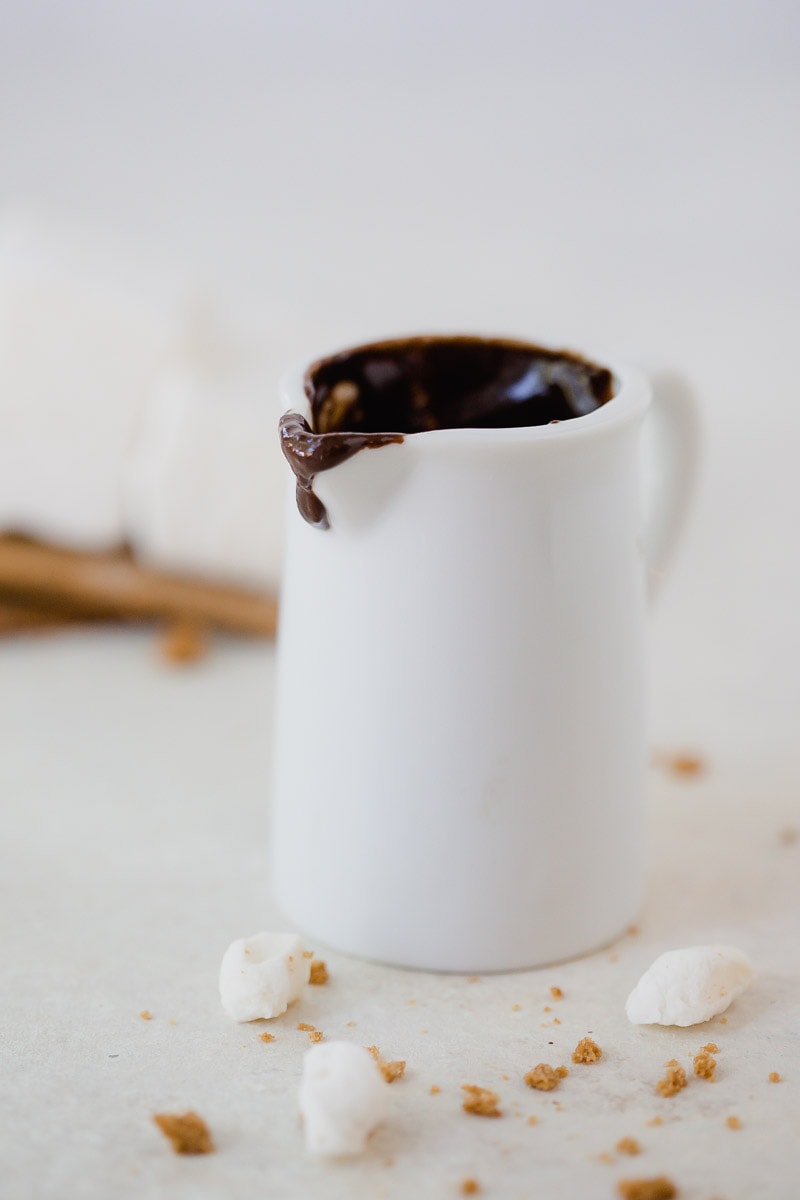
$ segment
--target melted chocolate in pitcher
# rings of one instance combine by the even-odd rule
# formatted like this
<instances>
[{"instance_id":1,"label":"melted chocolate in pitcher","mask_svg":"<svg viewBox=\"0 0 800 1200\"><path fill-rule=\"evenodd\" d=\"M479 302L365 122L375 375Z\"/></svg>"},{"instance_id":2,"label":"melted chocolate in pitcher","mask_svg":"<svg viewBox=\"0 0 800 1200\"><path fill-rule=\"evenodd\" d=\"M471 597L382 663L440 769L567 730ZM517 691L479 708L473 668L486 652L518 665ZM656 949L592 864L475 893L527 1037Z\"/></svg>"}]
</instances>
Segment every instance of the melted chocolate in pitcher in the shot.
<instances>
[{"instance_id":1,"label":"melted chocolate in pitcher","mask_svg":"<svg viewBox=\"0 0 800 1200\"><path fill-rule=\"evenodd\" d=\"M607 402L613 396L613 379L609 370L568 351L554 351L512 340L465 337L416 337L382 342L349 350L312 364L303 380L311 411L311 423L292 411L280 418L281 447L297 479L297 503L306 521L320 528L328 528L326 509L313 490L314 475L345 461L359 451L404 441L404 435L448 428L501 428L543 425L584 416Z\"/></svg>"}]
</instances>

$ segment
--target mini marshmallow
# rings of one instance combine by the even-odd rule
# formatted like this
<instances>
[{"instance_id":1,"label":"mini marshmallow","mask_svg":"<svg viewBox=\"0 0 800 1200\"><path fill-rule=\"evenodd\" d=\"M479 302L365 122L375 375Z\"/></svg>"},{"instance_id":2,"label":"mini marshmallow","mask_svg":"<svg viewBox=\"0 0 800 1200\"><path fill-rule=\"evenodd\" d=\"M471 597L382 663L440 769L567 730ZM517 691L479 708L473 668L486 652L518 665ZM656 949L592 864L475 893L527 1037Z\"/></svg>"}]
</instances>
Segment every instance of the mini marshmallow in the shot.
<instances>
[{"instance_id":1,"label":"mini marshmallow","mask_svg":"<svg viewBox=\"0 0 800 1200\"><path fill-rule=\"evenodd\" d=\"M285 1012L289 1004L298 999L308 982L310 973L310 958L305 956L302 942L297 935L289 933L280 934L263 932L252 937L234 941L225 952L220 969L219 985L222 1004L226 1011L234 1020L242 1022L278 1016Z\"/></svg>"},{"instance_id":2,"label":"mini marshmallow","mask_svg":"<svg viewBox=\"0 0 800 1200\"><path fill-rule=\"evenodd\" d=\"M361 1046L339 1041L313 1045L304 1056L303 1076L299 1091L299 1104L304 1123L306 1147L311 1154L337 1156L352 1156L362 1153L369 1136L386 1115L389 1097L388 1086L371 1054Z\"/></svg>"},{"instance_id":3,"label":"mini marshmallow","mask_svg":"<svg viewBox=\"0 0 800 1200\"><path fill-rule=\"evenodd\" d=\"M660 956L642 976L626 1002L626 1014L632 1023L671 1025L685 1027L704 1022L721 1013L749 986L755 976L754 968L745 954L735 947L719 945L689 947L668 952Z\"/></svg>"}]
</instances>

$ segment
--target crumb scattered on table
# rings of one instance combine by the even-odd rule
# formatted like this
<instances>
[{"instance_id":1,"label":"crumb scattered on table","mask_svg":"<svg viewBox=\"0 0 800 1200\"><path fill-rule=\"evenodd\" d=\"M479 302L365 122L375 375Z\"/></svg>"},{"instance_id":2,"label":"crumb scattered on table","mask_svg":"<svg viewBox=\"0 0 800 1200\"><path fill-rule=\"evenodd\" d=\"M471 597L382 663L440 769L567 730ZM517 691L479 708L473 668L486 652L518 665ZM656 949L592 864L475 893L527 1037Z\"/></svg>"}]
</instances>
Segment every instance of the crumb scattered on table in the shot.
<instances>
[{"instance_id":1,"label":"crumb scattered on table","mask_svg":"<svg viewBox=\"0 0 800 1200\"><path fill-rule=\"evenodd\" d=\"M545 1091L550 1091L556 1088L562 1079L568 1075L568 1069L563 1066L556 1068L544 1063L540 1063L524 1076L524 1081L530 1088Z\"/></svg>"},{"instance_id":2,"label":"crumb scattered on table","mask_svg":"<svg viewBox=\"0 0 800 1200\"><path fill-rule=\"evenodd\" d=\"M512 1011L520 1011L522 1006L518 1003L516 1003L512 1005Z\"/></svg>"},{"instance_id":3,"label":"crumb scattered on table","mask_svg":"<svg viewBox=\"0 0 800 1200\"><path fill-rule=\"evenodd\" d=\"M734 1115L727 1116L726 1123L727 1127L733 1130L737 1130L741 1128L742 1124L740 1118Z\"/></svg>"},{"instance_id":4,"label":"crumb scattered on table","mask_svg":"<svg viewBox=\"0 0 800 1200\"><path fill-rule=\"evenodd\" d=\"M659 1177L620 1180L618 1184L618 1191L623 1200L673 1200L678 1194L676 1187L667 1176L657 1176Z\"/></svg>"},{"instance_id":5,"label":"crumb scattered on table","mask_svg":"<svg viewBox=\"0 0 800 1200\"><path fill-rule=\"evenodd\" d=\"M558 1000L563 999L564 995L562 989L558 986L550 986L550 992L551 996L554 1000Z\"/></svg>"},{"instance_id":6,"label":"crumb scattered on table","mask_svg":"<svg viewBox=\"0 0 800 1200\"><path fill-rule=\"evenodd\" d=\"M430 1088L430 1095L435 1095L440 1094L441 1090L440 1085L433 1084Z\"/></svg>"},{"instance_id":7,"label":"crumb scattered on table","mask_svg":"<svg viewBox=\"0 0 800 1200\"><path fill-rule=\"evenodd\" d=\"M676 1094L687 1086L687 1080L685 1071L681 1066L668 1064L665 1077L657 1082L656 1089L662 1097L670 1097Z\"/></svg>"},{"instance_id":8,"label":"crumb scattered on table","mask_svg":"<svg viewBox=\"0 0 800 1200\"><path fill-rule=\"evenodd\" d=\"M356 1022L351 1020L346 1023L346 1027L355 1027L357 1023Z\"/></svg>"},{"instance_id":9,"label":"crumb scattered on table","mask_svg":"<svg viewBox=\"0 0 800 1200\"><path fill-rule=\"evenodd\" d=\"M655 1127L659 1126L663 1124L663 1118L659 1115L657 1115L647 1121L646 1125L650 1127Z\"/></svg>"},{"instance_id":10,"label":"crumb scattered on table","mask_svg":"<svg viewBox=\"0 0 800 1200\"><path fill-rule=\"evenodd\" d=\"M770 1082L775 1083L781 1082L781 1076L778 1072L774 1071L769 1074L768 1078Z\"/></svg>"},{"instance_id":11,"label":"crumb scattered on table","mask_svg":"<svg viewBox=\"0 0 800 1200\"><path fill-rule=\"evenodd\" d=\"M500 1117L502 1113L498 1106L500 1097L494 1091L474 1085L462 1085L462 1089L466 1094L462 1107L466 1112L485 1117Z\"/></svg>"},{"instance_id":12,"label":"crumb scattered on table","mask_svg":"<svg viewBox=\"0 0 800 1200\"><path fill-rule=\"evenodd\" d=\"M324 1036L323 1032L318 1030L313 1030L308 1032L309 1041L313 1044L317 1044L323 1040Z\"/></svg>"},{"instance_id":13,"label":"crumb scattered on table","mask_svg":"<svg viewBox=\"0 0 800 1200\"><path fill-rule=\"evenodd\" d=\"M633 1156L637 1155L641 1153L641 1147L638 1141L631 1137L627 1136L620 1139L615 1147L618 1152Z\"/></svg>"},{"instance_id":14,"label":"crumb scattered on table","mask_svg":"<svg viewBox=\"0 0 800 1200\"><path fill-rule=\"evenodd\" d=\"M800 831L795 828L789 827L782 830L779 835L780 844L787 846L794 844L800 839Z\"/></svg>"},{"instance_id":15,"label":"crumb scattered on table","mask_svg":"<svg viewBox=\"0 0 800 1200\"><path fill-rule=\"evenodd\" d=\"M471 976L469 976L467 980L468 983L475 983L479 982L479 976L475 975Z\"/></svg>"},{"instance_id":16,"label":"crumb scattered on table","mask_svg":"<svg viewBox=\"0 0 800 1200\"><path fill-rule=\"evenodd\" d=\"M717 1044L712 1042L709 1042L702 1047L702 1050L710 1054L715 1054L719 1052Z\"/></svg>"},{"instance_id":17,"label":"crumb scattered on table","mask_svg":"<svg viewBox=\"0 0 800 1200\"><path fill-rule=\"evenodd\" d=\"M597 1155L597 1160L605 1164L614 1164L616 1160L613 1155L607 1152L603 1152Z\"/></svg>"},{"instance_id":18,"label":"crumb scattered on table","mask_svg":"<svg viewBox=\"0 0 800 1200\"><path fill-rule=\"evenodd\" d=\"M628 936L638 936L641 931L639 925L633 924L628 927L627 932Z\"/></svg>"},{"instance_id":19,"label":"crumb scattered on table","mask_svg":"<svg viewBox=\"0 0 800 1200\"><path fill-rule=\"evenodd\" d=\"M160 649L163 657L169 662L177 664L187 664L196 662L203 658L207 652L208 646L207 631L193 622L177 621L167 627L162 637Z\"/></svg>"},{"instance_id":20,"label":"crumb scattered on table","mask_svg":"<svg viewBox=\"0 0 800 1200\"><path fill-rule=\"evenodd\" d=\"M572 1054L572 1062L578 1064L591 1064L597 1062L602 1056L602 1050L596 1042L587 1036L580 1039Z\"/></svg>"},{"instance_id":21,"label":"crumb scattered on table","mask_svg":"<svg viewBox=\"0 0 800 1200\"><path fill-rule=\"evenodd\" d=\"M193 1155L210 1153L215 1149L209 1130L204 1120L196 1112L188 1111L183 1114L155 1114L153 1120L160 1130L169 1140L176 1154Z\"/></svg>"},{"instance_id":22,"label":"crumb scattered on table","mask_svg":"<svg viewBox=\"0 0 800 1200\"><path fill-rule=\"evenodd\" d=\"M717 1063L715 1058L708 1051L702 1050L693 1057L693 1069L696 1076L710 1080L714 1078L714 1074Z\"/></svg>"},{"instance_id":23,"label":"crumb scattered on table","mask_svg":"<svg viewBox=\"0 0 800 1200\"><path fill-rule=\"evenodd\" d=\"M261 1041L265 1043L275 1042L275 1037L272 1033L266 1032L262 1032L259 1036Z\"/></svg>"},{"instance_id":24,"label":"crumb scattered on table","mask_svg":"<svg viewBox=\"0 0 800 1200\"><path fill-rule=\"evenodd\" d=\"M531 1126L538 1124L538 1117L535 1115L530 1115L527 1120L527 1124Z\"/></svg>"},{"instance_id":25,"label":"crumb scattered on table","mask_svg":"<svg viewBox=\"0 0 800 1200\"><path fill-rule=\"evenodd\" d=\"M473 1178L466 1178L461 1183L460 1190L463 1195L477 1195L481 1190L480 1182Z\"/></svg>"},{"instance_id":26,"label":"crumb scattered on table","mask_svg":"<svg viewBox=\"0 0 800 1200\"><path fill-rule=\"evenodd\" d=\"M299 1031L307 1032L311 1033L316 1031L314 1026L311 1024L302 1022L297 1025L298 1032Z\"/></svg>"},{"instance_id":27,"label":"crumb scattered on table","mask_svg":"<svg viewBox=\"0 0 800 1200\"><path fill-rule=\"evenodd\" d=\"M326 984L329 980L329 975L325 961L321 960L313 960L310 965L310 969L309 984L316 986L320 986Z\"/></svg>"},{"instance_id":28,"label":"crumb scattered on table","mask_svg":"<svg viewBox=\"0 0 800 1200\"><path fill-rule=\"evenodd\" d=\"M140 1018L145 1021L149 1021L153 1019L153 1017L149 1010L145 1009L138 1014Z\"/></svg>"},{"instance_id":29,"label":"crumb scattered on table","mask_svg":"<svg viewBox=\"0 0 800 1200\"><path fill-rule=\"evenodd\" d=\"M376 1062L386 1082L390 1083L403 1076L406 1066L406 1060L385 1061L381 1058L379 1048L375 1045L365 1047Z\"/></svg>"}]
</instances>

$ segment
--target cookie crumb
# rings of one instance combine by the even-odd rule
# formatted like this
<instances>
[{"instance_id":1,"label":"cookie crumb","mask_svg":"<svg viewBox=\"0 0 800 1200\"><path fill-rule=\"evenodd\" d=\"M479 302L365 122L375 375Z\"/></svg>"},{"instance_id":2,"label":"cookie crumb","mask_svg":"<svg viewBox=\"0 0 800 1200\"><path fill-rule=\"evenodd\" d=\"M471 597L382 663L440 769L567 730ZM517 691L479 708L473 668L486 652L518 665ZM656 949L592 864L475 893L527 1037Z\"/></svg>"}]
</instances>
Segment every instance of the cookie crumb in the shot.
<instances>
[{"instance_id":1,"label":"cookie crumb","mask_svg":"<svg viewBox=\"0 0 800 1200\"><path fill-rule=\"evenodd\" d=\"M435 1084L431 1085L429 1095L435 1095L440 1094L441 1090L439 1085Z\"/></svg>"},{"instance_id":2,"label":"cookie crumb","mask_svg":"<svg viewBox=\"0 0 800 1200\"><path fill-rule=\"evenodd\" d=\"M703 773L706 768L706 763L699 754L686 752L668 754L659 758L659 762L672 774L682 777L695 777Z\"/></svg>"},{"instance_id":3,"label":"cookie crumb","mask_svg":"<svg viewBox=\"0 0 800 1200\"><path fill-rule=\"evenodd\" d=\"M530 1088L545 1091L551 1091L557 1087L561 1079L567 1076L568 1072L564 1065L556 1068L541 1062L524 1076L524 1081Z\"/></svg>"},{"instance_id":4,"label":"cookie crumb","mask_svg":"<svg viewBox=\"0 0 800 1200\"><path fill-rule=\"evenodd\" d=\"M560 1019L556 1017L553 1020L553 1024L556 1025L560 1025L561 1023Z\"/></svg>"},{"instance_id":5,"label":"cookie crumb","mask_svg":"<svg viewBox=\"0 0 800 1200\"><path fill-rule=\"evenodd\" d=\"M775 1083L781 1082L781 1075L777 1072L774 1071L769 1074L768 1078L770 1082Z\"/></svg>"},{"instance_id":6,"label":"cookie crumb","mask_svg":"<svg viewBox=\"0 0 800 1200\"><path fill-rule=\"evenodd\" d=\"M390 1083L403 1076L406 1066L406 1060L386 1061L381 1058L379 1050L376 1045L366 1046L366 1048L376 1062L386 1082Z\"/></svg>"},{"instance_id":7,"label":"cookie crumb","mask_svg":"<svg viewBox=\"0 0 800 1200\"><path fill-rule=\"evenodd\" d=\"M302 953L302 957L308 959L313 959L315 951L311 950L304 950Z\"/></svg>"},{"instance_id":8,"label":"cookie crumb","mask_svg":"<svg viewBox=\"0 0 800 1200\"><path fill-rule=\"evenodd\" d=\"M607 1164L612 1164L616 1161L613 1155L607 1152L603 1152L597 1155L598 1161Z\"/></svg>"},{"instance_id":9,"label":"cookie crumb","mask_svg":"<svg viewBox=\"0 0 800 1200\"><path fill-rule=\"evenodd\" d=\"M309 1041L313 1044L320 1043L323 1039L324 1035L322 1031L317 1030L313 1030L308 1032Z\"/></svg>"},{"instance_id":10,"label":"cookie crumb","mask_svg":"<svg viewBox=\"0 0 800 1200\"><path fill-rule=\"evenodd\" d=\"M710 1080L714 1078L714 1074L717 1063L715 1058L708 1051L702 1050L694 1056L693 1061L694 1074L699 1077Z\"/></svg>"},{"instance_id":11,"label":"cookie crumb","mask_svg":"<svg viewBox=\"0 0 800 1200\"><path fill-rule=\"evenodd\" d=\"M538 1117L535 1115L530 1115L527 1120L527 1125L532 1126L538 1124Z\"/></svg>"},{"instance_id":12,"label":"cookie crumb","mask_svg":"<svg viewBox=\"0 0 800 1200\"><path fill-rule=\"evenodd\" d=\"M467 982L470 983L475 983L479 982L479 976L475 975L467 977Z\"/></svg>"},{"instance_id":13,"label":"cookie crumb","mask_svg":"<svg viewBox=\"0 0 800 1200\"><path fill-rule=\"evenodd\" d=\"M650 1127L655 1127L659 1126L663 1124L663 1118L659 1115L652 1118L646 1122L646 1125Z\"/></svg>"},{"instance_id":14,"label":"cookie crumb","mask_svg":"<svg viewBox=\"0 0 800 1200\"><path fill-rule=\"evenodd\" d=\"M518 1003L513 1004L511 1010L516 1012L521 1010L521 1005Z\"/></svg>"},{"instance_id":15,"label":"cookie crumb","mask_svg":"<svg viewBox=\"0 0 800 1200\"><path fill-rule=\"evenodd\" d=\"M550 994L553 1000L559 1000L564 998L564 994L562 990L559 986L550 986Z\"/></svg>"},{"instance_id":16,"label":"cookie crumb","mask_svg":"<svg viewBox=\"0 0 800 1200\"><path fill-rule=\"evenodd\" d=\"M163 657L170 663L179 664L190 664L199 661L206 655L208 646L206 630L198 624L188 621L176 621L167 627L162 637L160 649Z\"/></svg>"},{"instance_id":17,"label":"cookie crumb","mask_svg":"<svg viewBox=\"0 0 800 1200\"><path fill-rule=\"evenodd\" d=\"M494 1091L474 1085L462 1085L462 1089L466 1094L462 1107L466 1112L485 1117L497 1118L503 1115L498 1107L500 1097Z\"/></svg>"},{"instance_id":18,"label":"cookie crumb","mask_svg":"<svg viewBox=\"0 0 800 1200\"><path fill-rule=\"evenodd\" d=\"M354 1021L349 1021L346 1023L346 1027L355 1027L357 1023Z\"/></svg>"},{"instance_id":19,"label":"cookie crumb","mask_svg":"<svg viewBox=\"0 0 800 1200\"><path fill-rule=\"evenodd\" d=\"M720 1023L722 1024L726 1024L729 1022L728 1021L727 1017L722 1016L721 1018L720 1016Z\"/></svg>"},{"instance_id":20,"label":"cookie crumb","mask_svg":"<svg viewBox=\"0 0 800 1200\"><path fill-rule=\"evenodd\" d=\"M145 1021L149 1021L153 1019L153 1017L149 1010L145 1009L140 1012L139 1015L140 1018Z\"/></svg>"},{"instance_id":21,"label":"cookie crumb","mask_svg":"<svg viewBox=\"0 0 800 1200\"><path fill-rule=\"evenodd\" d=\"M309 1032L315 1032L315 1026L304 1022L300 1022L297 1026L298 1031Z\"/></svg>"},{"instance_id":22,"label":"cookie crumb","mask_svg":"<svg viewBox=\"0 0 800 1200\"><path fill-rule=\"evenodd\" d=\"M276 1041L275 1037L272 1033L266 1032L262 1032L259 1036L261 1041L265 1043L270 1043Z\"/></svg>"},{"instance_id":23,"label":"cookie crumb","mask_svg":"<svg viewBox=\"0 0 800 1200\"><path fill-rule=\"evenodd\" d=\"M597 1062L602 1056L602 1050L596 1042L587 1036L582 1038L576 1046L572 1054L572 1062L578 1064L591 1064Z\"/></svg>"},{"instance_id":24,"label":"cookie crumb","mask_svg":"<svg viewBox=\"0 0 800 1200\"><path fill-rule=\"evenodd\" d=\"M742 1124L740 1118L734 1115L727 1116L726 1123L727 1127L733 1130L737 1130L741 1128Z\"/></svg>"},{"instance_id":25,"label":"cookie crumb","mask_svg":"<svg viewBox=\"0 0 800 1200\"><path fill-rule=\"evenodd\" d=\"M702 1047L703 1051L709 1054L714 1054L719 1053L717 1043L709 1042Z\"/></svg>"},{"instance_id":26,"label":"cookie crumb","mask_svg":"<svg viewBox=\"0 0 800 1200\"><path fill-rule=\"evenodd\" d=\"M681 1067L668 1062L667 1067L667 1071L663 1079L659 1080L656 1086L657 1092L664 1097L670 1097L676 1094L687 1086L687 1080L685 1070Z\"/></svg>"},{"instance_id":27,"label":"cookie crumb","mask_svg":"<svg viewBox=\"0 0 800 1200\"><path fill-rule=\"evenodd\" d=\"M309 985L320 986L326 984L329 980L329 974L325 962L321 960L313 960L310 965Z\"/></svg>"},{"instance_id":28,"label":"cookie crumb","mask_svg":"<svg viewBox=\"0 0 800 1200\"><path fill-rule=\"evenodd\" d=\"M628 927L626 932L630 936L634 937L639 935L641 931L639 925L633 924Z\"/></svg>"},{"instance_id":29,"label":"cookie crumb","mask_svg":"<svg viewBox=\"0 0 800 1200\"><path fill-rule=\"evenodd\" d=\"M175 1153L185 1155L194 1155L210 1153L215 1149L208 1127L202 1118L192 1110L182 1114L154 1114L153 1121L169 1140Z\"/></svg>"},{"instance_id":30,"label":"cookie crumb","mask_svg":"<svg viewBox=\"0 0 800 1200\"><path fill-rule=\"evenodd\" d=\"M618 1182L618 1191L622 1200L673 1200L678 1194L676 1187L666 1175L651 1178L625 1179Z\"/></svg>"},{"instance_id":31,"label":"cookie crumb","mask_svg":"<svg viewBox=\"0 0 800 1200\"><path fill-rule=\"evenodd\" d=\"M481 1190L480 1182L473 1178L466 1178L461 1182L460 1189L462 1195L477 1195Z\"/></svg>"},{"instance_id":32,"label":"cookie crumb","mask_svg":"<svg viewBox=\"0 0 800 1200\"><path fill-rule=\"evenodd\" d=\"M641 1153L641 1147L638 1141L631 1137L626 1136L619 1140L615 1147L618 1152L633 1156L637 1155Z\"/></svg>"}]
</instances>

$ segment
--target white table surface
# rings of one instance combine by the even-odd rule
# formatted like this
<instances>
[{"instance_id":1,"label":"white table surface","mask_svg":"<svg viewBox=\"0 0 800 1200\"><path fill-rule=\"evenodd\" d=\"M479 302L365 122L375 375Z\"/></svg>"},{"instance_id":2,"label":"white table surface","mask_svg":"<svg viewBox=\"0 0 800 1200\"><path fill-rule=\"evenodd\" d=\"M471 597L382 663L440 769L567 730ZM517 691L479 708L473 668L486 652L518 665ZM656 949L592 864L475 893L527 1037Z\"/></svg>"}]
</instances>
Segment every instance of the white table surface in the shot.
<instances>
[{"instance_id":1,"label":"white table surface","mask_svg":"<svg viewBox=\"0 0 800 1200\"><path fill-rule=\"evenodd\" d=\"M767 744L732 743L694 780L651 772L652 866L640 933L579 961L533 972L479 978L421 974L365 964L316 947L328 963L331 979L274 1022L236 1025L221 1010L215 981L221 956L230 939L283 925L270 900L266 858L273 658L269 647L224 640L206 661L188 670L163 665L149 633L100 631L21 639L0 646L3 705L0 737L2 929L0 1115L3 1198L192 1197L448 1197L471 1175L481 1180L487 1196L613 1198L618 1178L667 1173L685 1200L793 1200L800 1188L800 966L797 953L800 840L787 844L781 834L796 826L797 771ZM406 1076L392 1085L392 1114L359 1161L313 1162L305 1153L295 1097L308 1036L295 1028L299 1021L408 1061ZM753 956L759 978L722 1019L685 1031L629 1026L622 1005L642 970L667 947L718 941L738 944ZM202 1113L217 1140L217 1153L196 1159L176 1157L151 1122L153 1112L189 1109ZM695 1079L675 1098L659 1098L654 1086L672 1056L691 1069L690 1054L711 1039L719 1045L717 1081ZM500 1092L504 1118L490 1121L461 1112L462 1083L476 1083ZM539 1061L570 1065L570 1075L553 1094L532 1092L521 1076ZM589 1030L604 1050L600 1064L571 1067L571 1049ZM634 1136L644 1149L637 1159L613 1154L622 1136ZM257 1035L268 1027L277 1040L265 1045ZM725 1126L732 1113L743 1122L738 1132ZM550 1000L551 984L562 987L564 1000Z\"/></svg>"}]
</instances>

